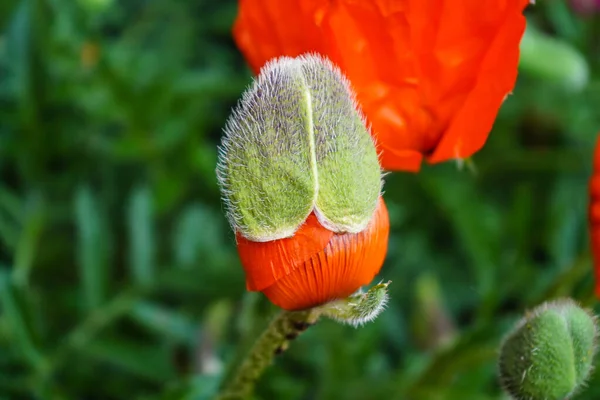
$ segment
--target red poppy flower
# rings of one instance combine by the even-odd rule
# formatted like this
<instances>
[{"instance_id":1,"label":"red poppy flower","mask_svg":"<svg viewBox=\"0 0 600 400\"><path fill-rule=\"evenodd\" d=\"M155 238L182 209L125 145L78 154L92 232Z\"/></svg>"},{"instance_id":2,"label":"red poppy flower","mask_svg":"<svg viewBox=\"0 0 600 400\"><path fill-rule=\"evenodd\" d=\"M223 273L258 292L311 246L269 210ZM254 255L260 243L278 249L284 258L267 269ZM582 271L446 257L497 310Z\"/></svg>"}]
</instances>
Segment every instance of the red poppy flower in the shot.
<instances>
[{"instance_id":1,"label":"red poppy flower","mask_svg":"<svg viewBox=\"0 0 600 400\"><path fill-rule=\"evenodd\" d=\"M589 186L589 222L591 245L592 254L594 261L594 266L596 281L596 294L600 299L600 137L599 135L594 154L593 171Z\"/></svg>"},{"instance_id":2,"label":"red poppy flower","mask_svg":"<svg viewBox=\"0 0 600 400\"><path fill-rule=\"evenodd\" d=\"M500 106L515 84L519 54L519 43L525 28L525 18L521 15L529 0L482 1L478 0L373 0L369 1L347 0L240 0L238 16L234 28L234 38L255 72L271 58L283 55L296 56L306 52L316 52L328 57L341 68L351 81L382 152L380 161L385 169L417 171L424 156L431 163L471 156L484 145Z\"/></svg>"},{"instance_id":3,"label":"red poppy flower","mask_svg":"<svg viewBox=\"0 0 600 400\"><path fill-rule=\"evenodd\" d=\"M371 282L382 266L387 249L389 229L389 217L384 201L380 196L375 213L367 228L358 233L335 233L322 226L313 212L293 237L267 242L255 242L246 239L238 233L236 236L239 255L246 273L248 291L262 291L275 305L288 310L297 310L309 308L332 300L349 296L360 287Z\"/></svg>"}]
</instances>

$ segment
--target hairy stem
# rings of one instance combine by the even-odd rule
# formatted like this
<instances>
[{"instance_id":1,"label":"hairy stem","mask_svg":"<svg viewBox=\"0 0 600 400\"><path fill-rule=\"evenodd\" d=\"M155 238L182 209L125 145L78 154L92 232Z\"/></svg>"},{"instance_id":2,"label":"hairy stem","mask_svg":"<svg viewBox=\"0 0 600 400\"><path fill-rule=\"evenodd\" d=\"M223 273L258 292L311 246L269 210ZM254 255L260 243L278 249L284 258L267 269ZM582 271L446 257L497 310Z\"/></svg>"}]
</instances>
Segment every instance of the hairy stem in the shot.
<instances>
[{"instance_id":1,"label":"hairy stem","mask_svg":"<svg viewBox=\"0 0 600 400\"><path fill-rule=\"evenodd\" d=\"M280 353L286 349L289 341L294 339L302 332L317 321L319 313L315 310L293 312L283 311L278 314L260 336L252 347L248 354L240 364L230 380L226 382L217 400L235 400L248 398L252 392L256 382L271 363L275 355Z\"/></svg>"}]
</instances>

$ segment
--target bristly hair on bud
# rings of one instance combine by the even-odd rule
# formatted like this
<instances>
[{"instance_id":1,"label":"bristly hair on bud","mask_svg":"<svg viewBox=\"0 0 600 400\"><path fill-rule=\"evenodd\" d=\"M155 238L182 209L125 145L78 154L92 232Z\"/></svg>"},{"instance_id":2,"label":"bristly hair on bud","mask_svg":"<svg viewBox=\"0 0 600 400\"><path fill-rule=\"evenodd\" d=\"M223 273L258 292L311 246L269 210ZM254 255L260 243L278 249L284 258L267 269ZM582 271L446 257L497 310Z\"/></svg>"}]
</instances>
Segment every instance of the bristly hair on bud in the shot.
<instances>
[{"instance_id":1,"label":"bristly hair on bud","mask_svg":"<svg viewBox=\"0 0 600 400\"><path fill-rule=\"evenodd\" d=\"M357 327L372 321L384 310L389 298L387 291L389 285L391 281L375 285L366 292L360 291L347 298L332 301L314 309L321 315L335 320L339 322Z\"/></svg>"},{"instance_id":2,"label":"bristly hair on bud","mask_svg":"<svg viewBox=\"0 0 600 400\"><path fill-rule=\"evenodd\" d=\"M257 78L245 93L226 124L224 137L220 147L217 173L229 222L234 230L249 241L264 242L291 237L313 211L324 227L336 233L357 233L364 230L374 214L382 186L382 175L375 146L348 80L329 60L317 55L308 54L294 58L283 57L272 60L264 66Z\"/></svg>"},{"instance_id":3,"label":"bristly hair on bud","mask_svg":"<svg viewBox=\"0 0 600 400\"><path fill-rule=\"evenodd\" d=\"M524 318L518 322L513 330L505 339L501 347L499 361L499 377L505 391L517 400L561 400L569 398L583 387L592 369L592 363L596 352L598 331L596 317L580 307L572 299L562 299L545 303L526 314Z\"/></svg>"}]
</instances>

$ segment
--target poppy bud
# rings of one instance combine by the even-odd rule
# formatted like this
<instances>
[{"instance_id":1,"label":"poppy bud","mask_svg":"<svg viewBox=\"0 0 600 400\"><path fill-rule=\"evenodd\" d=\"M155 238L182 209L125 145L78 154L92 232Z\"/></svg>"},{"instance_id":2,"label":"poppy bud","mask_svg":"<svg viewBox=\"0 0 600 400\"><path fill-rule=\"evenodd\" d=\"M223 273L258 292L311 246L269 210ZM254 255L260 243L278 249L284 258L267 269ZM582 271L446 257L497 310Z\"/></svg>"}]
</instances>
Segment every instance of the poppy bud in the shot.
<instances>
[{"instance_id":1,"label":"poppy bud","mask_svg":"<svg viewBox=\"0 0 600 400\"><path fill-rule=\"evenodd\" d=\"M529 25L527 28L520 44L521 55L519 62L519 67L524 71L532 75L574 91L579 91L586 87L590 76L589 66L586 59L575 47L571 46L566 42L545 34L533 25ZM547 61L552 59L552 63Z\"/></svg>"},{"instance_id":2,"label":"poppy bud","mask_svg":"<svg viewBox=\"0 0 600 400\"><path fill-rule=\"evenodd\" d=\"M500 351L499 370L502 383L506 391L515 399L540 400L560 400L571 397L584 383L590 372L596 348L597 331L595 318L570 299L565 299L543 304L525 316L505 340Z\"/></svg>"},{"instance_id":3,"label":"poppy bud","mask_svg":"<svg viewBox=\"0 0 600 400\"><path fill-rule=\"evenodd\" d=\"M304 309L347 296L371 281L380 268L386 254L389 225L387 210L381 196L382 180L376 149L348 82L337 68L326 59L312 54L293 58L284 57L268 62L245 94L226 124L224 137L219 150L218 176L229 221L236 235L237 243L249 290L264 292L274 304L289 310Z\"/></svg>"}]
</instances>

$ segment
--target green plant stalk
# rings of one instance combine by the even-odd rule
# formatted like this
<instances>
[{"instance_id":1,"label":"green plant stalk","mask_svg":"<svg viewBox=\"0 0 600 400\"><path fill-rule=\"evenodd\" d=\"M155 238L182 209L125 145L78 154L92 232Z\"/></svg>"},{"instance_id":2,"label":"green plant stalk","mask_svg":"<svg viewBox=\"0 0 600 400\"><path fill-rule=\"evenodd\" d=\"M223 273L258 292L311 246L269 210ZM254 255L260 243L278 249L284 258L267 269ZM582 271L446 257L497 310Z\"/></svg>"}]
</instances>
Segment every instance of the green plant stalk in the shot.
<instances>
[{"instance_id":1,"label":"green plant stalk","mask_svg":"<svg viewBox=\"0 0 600 400\"><path fill-rule=\"evenodd\" d=\"M295 339L298 335L316 322L320 314L317 310L312 309L304 311L283 311L278 314L260 336L250 350L248 354L233 374L231 379L225 383L220 393L217 397L218 400L235 400L248 398L251 394L257 381L264 371L272 362L274 356L287 349L289 341Z\"/></svg>"}]
</instances>

